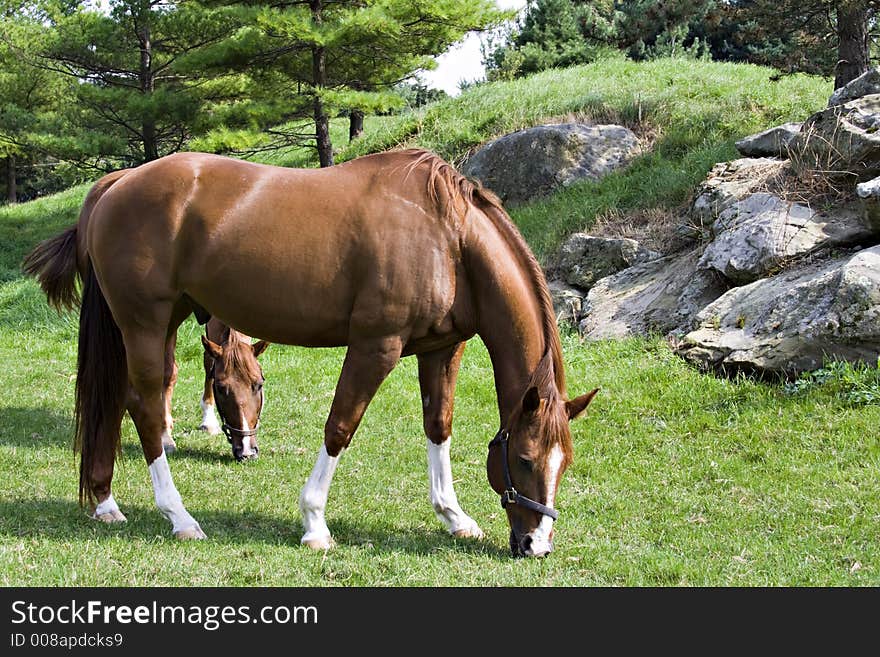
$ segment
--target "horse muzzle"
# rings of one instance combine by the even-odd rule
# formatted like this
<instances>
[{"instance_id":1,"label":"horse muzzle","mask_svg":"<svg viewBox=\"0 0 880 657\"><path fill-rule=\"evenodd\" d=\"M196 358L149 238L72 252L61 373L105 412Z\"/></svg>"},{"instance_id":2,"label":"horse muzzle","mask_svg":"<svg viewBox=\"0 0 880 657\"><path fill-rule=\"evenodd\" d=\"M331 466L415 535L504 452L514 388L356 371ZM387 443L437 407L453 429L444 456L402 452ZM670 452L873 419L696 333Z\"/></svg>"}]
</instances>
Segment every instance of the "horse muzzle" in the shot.
<instances>
[{"instance_id":1,"label":"horse muzzle","mask_svg":"<svg viewBox=\"0 0 880 657\"><path fill-rule=\"evenodd\" d=\"M553 549L552 541L534 537L530 534L527 534L521 538L517 537L515 532L511 529L509 541L511 552L514 557L544 557L549 555Z\"/></svg>"},{"instance_id":2,"label":"horse muzzle","mask_svg":"<svg viewBox=\"0 0 880 657\"><path fill-rule=\"evenodd\" d=\"M257 458L259 451L256 440L257 429L251 429L243 430L232 427L224 422L222 429L230 444L234 458L239 462Z\"/></svg>"}]
</instances>

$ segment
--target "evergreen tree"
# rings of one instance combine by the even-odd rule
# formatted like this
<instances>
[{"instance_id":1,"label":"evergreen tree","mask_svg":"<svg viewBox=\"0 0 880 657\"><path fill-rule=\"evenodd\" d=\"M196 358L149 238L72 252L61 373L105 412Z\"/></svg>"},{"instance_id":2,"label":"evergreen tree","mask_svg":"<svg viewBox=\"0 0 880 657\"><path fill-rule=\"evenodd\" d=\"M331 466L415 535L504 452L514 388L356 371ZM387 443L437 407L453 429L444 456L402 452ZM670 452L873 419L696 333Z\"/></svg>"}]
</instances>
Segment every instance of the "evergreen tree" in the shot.
<instances>
[{"instance_id":1,"label":"evergreen tree","mask_svg":"<svg viewBox=\"0 0 880 657\"><path fill-rule=\"evenodd\" d=\"M122 157L125 165L138 164L181 149L194 132L202 128L210 104L235 92L235 88L226 88L221 80L207 77L198 69L187 66L188 58L202 49L225 38L236 25L226 11L205 9L193 3L158 0L110 0L109 12L105 13L80 5L55 7L46 14L53 28L51 38L41 54L41 65L46 69L66 75L75 83L76 103L70 107L69 121L84 134L104 135L113 145L104 144L102 148Z\"/></svg>"},{"instance_id":2,"label":"evergreen tree","mask_svg":"<svg viewBox=\"0 0 880 657\"><path fill-rule=\"evenodd\" d=\"M507 42L493 49L483 58L490 78L521 76L554 67L565 67L592 61L603 48L617 45L617 14L613 0L531 0L517 26L507 38Z\"/></svg>"},{"instance_id":3,"label":"evergreen tree","mask_svg":"<svg viewBox=\"0 0 880 657\"><path fill-rule=\"evenodd\" d=\"M349 134L355 134L365 112L384 112L402 102L392 87L421 69L434 67L433 56L441 53L471 30L482 30L510 16L498 10L491 0L286 0L263 5L257 0L246 0L232 4L241 18L241 28L227 40L214 47L205 56L206 65L246 72L249 80L248 91L258 125L263 128L309 117L315 128L310 138L315 142L321 167L333 164L333 151L329 133L329 118L346 111L355 124ZM303 136L297 129L274 131L275 146ZM239 111L234 107L229 108L230 117Z\"/></svg>"},{"instance_id":4,"label":"evergreen tree","mask_svg":"<svg viewBox=\"0 0 880 657\"><path fill-rule=\"evenodd\" d=\"M732 42L744 51L746 60L773 66L785 72L799 71L826 75L835 79L835 88L845 84L867 70L870 64L870 41L877 38L877 18L880 5L879 0L734 0L728 9L740 28Z\"/></svg>"},{"instance_id":5,"label":"evergreen tree","mask_svg":"<svg viewBox=\"0 0 880 657\"><path fill-rule=\"evenodd\" d=\"M2 17L4 28L0 46L0 157L3 161L6 201L13 203L18 200L19 172L22 166L33 163L46 155L41 145L45 140L44 132L58 110L69 98L67 86L59 76L30 65L23 53L37 51L41 45L42 26L36 21L24 16L16 16L11 14Z\"/></svg>"}]
</instances>

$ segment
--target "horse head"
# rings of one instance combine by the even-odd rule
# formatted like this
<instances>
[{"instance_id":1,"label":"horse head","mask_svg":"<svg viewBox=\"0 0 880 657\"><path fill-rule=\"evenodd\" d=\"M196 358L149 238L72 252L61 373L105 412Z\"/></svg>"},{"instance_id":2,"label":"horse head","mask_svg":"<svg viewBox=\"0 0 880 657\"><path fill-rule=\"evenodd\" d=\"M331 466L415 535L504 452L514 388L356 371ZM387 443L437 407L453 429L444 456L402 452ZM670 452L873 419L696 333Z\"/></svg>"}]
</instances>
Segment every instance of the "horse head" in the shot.
<instances>
[{"instance_id":1,"label":"horse head","mask_svg":"<svg viewBox=\"0 0 880 657\"><path fill-rule=\"evenodd\" d=\"M222 429L231 446L234 457L239 461L256 457L258 453L256 438L260 416L264 403L264 379L261 367L257 359L270 343L261 340L251 345L239 332L227 328L219 345L202 336L205 354L213 359L212 377L216 408L222 422Z\"/></svg>"},{"instance_id":2,"label":"horse head","mask_svg":"<svg viewBox=\"0 0 880 657\"><path fill-rule=\"evenodd\" d=\"M598 389L571 400L565 400L557 389L553 373L553 362L548 353L542 360L506 423L490 443L487 459L487 473L490 485L499 494L510 525L510 547L514 556L545 556L552 551L553 523L558 515L554 507L555 497L563 474L573 459L572 440L568 423L583 413Z\"/></svg>"}]
</instances>

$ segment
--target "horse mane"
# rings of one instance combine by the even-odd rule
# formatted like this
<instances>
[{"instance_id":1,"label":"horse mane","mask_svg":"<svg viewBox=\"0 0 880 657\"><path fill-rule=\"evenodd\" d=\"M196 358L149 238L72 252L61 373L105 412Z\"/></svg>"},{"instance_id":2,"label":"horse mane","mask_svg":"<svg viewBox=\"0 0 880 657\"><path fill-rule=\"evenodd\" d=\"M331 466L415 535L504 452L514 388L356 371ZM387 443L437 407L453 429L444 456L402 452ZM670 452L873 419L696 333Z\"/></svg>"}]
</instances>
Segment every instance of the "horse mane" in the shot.
<instances>
[{"instance_id":1,"label":"horse mane","mask_svg":"<svg viewBox=\"0 0 880 657\"><path fill-rule=\"evenodd\" d=\"M421 165L428 168L428 189L430 198L446 216L452 219L457 203L476 207L489 219L517 256L522 267L526 270L537 298L542 318L542 330L546 352L551 354L555 386L564 399L567 395L562 350L552 300L543 270L527 243L496 195L483 187L478 181L470 180L433 152L421 149L407 149L398 152L413 160L407 167L410 172ZM530 385L534 385L547 375L540 364L531 377Z\"/></svg>"},{"instance_id":2,"label":"horse mane","mask_svg":"<svg viewBox=\"0 0 880 657\"><path fill-rule=\"evenodd\" d=\"M256 359L253 355L252 345L241 333L233 329L229 328L222 343L222 356L225 372L240 371L253 381L261 378L261 372Z\"/></svg>"}]
</instances>

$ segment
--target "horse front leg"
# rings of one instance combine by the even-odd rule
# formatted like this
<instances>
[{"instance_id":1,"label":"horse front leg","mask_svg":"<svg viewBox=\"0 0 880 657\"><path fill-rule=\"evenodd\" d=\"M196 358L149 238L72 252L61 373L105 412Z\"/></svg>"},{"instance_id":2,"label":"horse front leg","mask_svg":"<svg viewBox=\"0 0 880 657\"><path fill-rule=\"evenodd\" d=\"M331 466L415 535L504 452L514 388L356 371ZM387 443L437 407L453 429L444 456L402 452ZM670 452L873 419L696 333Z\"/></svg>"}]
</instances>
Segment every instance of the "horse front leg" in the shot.
<instances>
[{"instance_id":1,"label":"horse front leg","mask_svg":"<svg viewBox=\"0 0 880 657\"><path fill-rule=\"evenodd\" d=\"M422 399L424 428L427 438L428 468L430 487L430 500L436 515L452 536L482 538L484 534L475 521L461 509L453 485L450 456L450 448L455 386L462 357L466 343L462 342L447 349L418 355L419 380Z\"/></svg>"},{"instance_id":2,"label":"horse front leg","mask_svg":"<svg viewBox=\"0 0 880 657\"><path fill-rule=\"evenodd\" d=\"M199 429L205 431L210 435L217 435L221 433L221 428L215 413L215 401L213 391L213 380L214 356L205 349L203 356L203 363L205 374L203 393L200 403L202 414L202 418Z\"/></svg>"},{"instance_id":3,"label":"horse front leg","mask_svg":"<svg viewBox=\"0 0 880 657\"><path fill-rule=\"evenodd\" d=\"M332 479L342 453L348 446L360 422L367 407L381 384L399 360L404 342L399 335L369 340L359 340L349 345L335 393L329 416L325 425L324 440L314 467L300 495L299 504L303 522L304 532L301 543L315 549L327 549L333 546L333 540L325 519L325 509Z\"/></svg>"}]
</instances>

